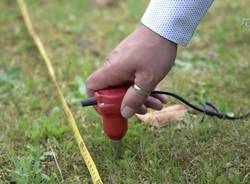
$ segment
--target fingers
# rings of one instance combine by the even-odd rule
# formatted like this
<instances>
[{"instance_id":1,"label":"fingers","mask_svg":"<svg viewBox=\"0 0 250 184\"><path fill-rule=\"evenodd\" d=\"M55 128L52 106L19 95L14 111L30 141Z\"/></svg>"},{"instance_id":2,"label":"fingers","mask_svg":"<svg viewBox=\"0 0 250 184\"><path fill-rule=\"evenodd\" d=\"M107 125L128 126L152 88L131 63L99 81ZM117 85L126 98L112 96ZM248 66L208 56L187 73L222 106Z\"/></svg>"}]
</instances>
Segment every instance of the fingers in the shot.
<instances>
[{"instance_id":1,"label":"fingers","mask_svg":"<svg viewBox=\"0 0 250 184\"><path fill-rule=\"evenodd\" d=\"M129 118L133 116L143 104L148 107L158 110L162 109L163 105L162 102L166 101L165 100L162 96L156 95L155 97L151 96L145 96L139 93L139 91L134 89L133 87L130 87L126 93L123 99L121 106L121 113L123 117L128 119ZM142 90L150 91L154 89L158 82L155 78L155 76L150 72L137 72L135 76L135 84Z\"/></svg>"},{"instance_id":2,"label":"fingers","mask_svg":"<svg viewBox=\"0 0 250 184\"><path fill-rule=\"evenodd\" d=\"M151 96L148 96L148 97L145 103L144 103L146 106L156 110L160 110L164 107L163 106L162 102L158 99Z\"/></svg>"},{"instance_id":3,"label":"fingers","mask_svg":"<svg viewBox=\"0 0 250 184\"><path fill-rule=\"evenodd\" d=\"M121 111L122 115L126 118L130 118L132 116L136 113L143 114L145 114L147 111L146 107L149 107L158 110L162 109L163 105L164 104L161 104L166 102L166 98L162 95L155 94L151 96L145 97L140 94L137 93L133 88L129 88L125 96L124 97L121 107ZM89 96L93 96L94 91L112 86L120 85L126 82L120 77L116 75L112 69L111 65L105 65L107 66L101 68L95 72L88 78L87 83L88 92Z\"/></svg>"},{"instance_id":4,"label":"fingers","mask_svg":"<svg viewBox=\"0 0 250 184\"><path fill-rule=\"evenodd\" d=\"M161 100L163 100L163 97L161 96L155 97L151 96L145 97L139 94L131 87L130 87L127 92L123 99L123 101L121 107L121 113L124 118L128 118L132 117L135 113L141 114L145 114L147 111L146 107L149 107L156 110L160 110L163 108L163 104Z\"/></svg>"},{"instance_id":5,"label":"fingers","mask_svg":"<svg viewBox=\"0 0 250 184\"><path fill-rule=\"evenodd\" d=\"M145 105L142 105L138 110L136 113L139 114L146 114L147 113L147 109Z\"/></svg>"},{"instance_id":6,"label":"fingers","mask_svg":"<svg viewBox=\"0 0 250 184\"><path fill-rule=\"evenodd\" d=\"M121 106L121 113L123 117L128 119L129 118L133 116L143 104L148 107L158 110L162 109L163 105L162 103L165 102L165 98L161 95L147 96L142 95L137 89L136 91L133 87L130 87L127 91L123 99ZM152 91L158 83L159 81L155 77L150 71L148 72L139 72L135 74L135 78L134 81L136 85L140 88L139 90Z\"/></svg>"},{"instance_id":7,"label":"fingers","mask_svg":"<svg viewBox=\"0 0 250 184\"><path fill-rule=\"evenodd\" d=\"M158 94L154 94L150 96L154 97L159 100L164 104L167 102L167 96L166 95Z\"/></svg>"},{"instance_id":8,"label":"fingers","mask_svg":"<svg viewBox=\"0 0 250 184\"><path fill-rule=\"evenodd\" d=\"M148 98L139 94L131 87L127 90L127 91L123 99L121 106L121 113L123 117L127 119L133 116L144 103L146 100Z\"/></svg>"}]
</instances>

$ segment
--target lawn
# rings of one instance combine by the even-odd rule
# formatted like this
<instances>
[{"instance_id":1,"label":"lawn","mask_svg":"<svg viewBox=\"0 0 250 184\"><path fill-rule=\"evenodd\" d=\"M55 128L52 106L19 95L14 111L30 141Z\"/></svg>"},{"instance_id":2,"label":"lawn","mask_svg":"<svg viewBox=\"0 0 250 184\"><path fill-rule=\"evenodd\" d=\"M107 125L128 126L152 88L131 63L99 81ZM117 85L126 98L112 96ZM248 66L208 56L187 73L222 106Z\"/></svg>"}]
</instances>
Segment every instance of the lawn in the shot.
<instances>
[{"instance_id":1,"label":"lawn","mask_svg":"<svg viewBox=\"0 0 250 184\"><path fill-rule=\"evenodd\" d=\"M92 108L81 108L80 100L86 98L85 80L91 72L101 65L108 52L123 38L131 32L139 22L147 4L146 0L140 1L134 0L118 1L112 6L97 6L89 0L75 1L60 0L49 1L26 0L31 18L36 30L41 38L53 63L59 83L76 119L79 129L100 173L104 183L124 183L128 184L141 183L145 184L178 183L250 183L250 120L230 121L207 117L204 121L200 121L203 115L187 113L182 121L177 122L168 127L158 129L142 123L135 118L130 119L128 132L124 140L122 159L115 158L110 142L103 132L100 118ZM91 183L91 178L78 149L64 113L56 91L51 81L44 63L26 29L16 2L12 0L0 0L0 134L0 183L15 183L19 184L34 183ZM197 98L214 102L222 111L241 113L248 109L250 105L250 2L245 0L234 1L226 0L215 2L200 25L188 47L179 47L178 54L175 66L169 74L161 83L161 89L173 91L194 102L198 102ZM169 104L176 102L170 99Z\"/></svg>"}]
</instances>

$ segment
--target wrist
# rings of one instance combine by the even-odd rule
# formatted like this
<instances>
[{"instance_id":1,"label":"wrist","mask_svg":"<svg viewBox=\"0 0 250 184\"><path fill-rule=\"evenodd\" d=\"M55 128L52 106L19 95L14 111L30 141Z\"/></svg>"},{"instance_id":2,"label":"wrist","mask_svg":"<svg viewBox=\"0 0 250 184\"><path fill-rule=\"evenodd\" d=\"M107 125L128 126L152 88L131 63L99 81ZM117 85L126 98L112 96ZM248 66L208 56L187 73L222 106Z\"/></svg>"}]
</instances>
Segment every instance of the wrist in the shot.
<instances>
[{"instance_id":1,"label":"wrist","mask_svg":"<svg viewBox=\"0 0 250 184\"><path fill-rule=\"evenodd\" d=\"M148 42L153 45L157 44L161 44L163 46L175 48L177 48L177 44L166 38L165 38L159 34L153 31L149 28L143 24L138 24L140 25L136 28L136 31L140 32L139 33L139 35L143 35L146 39L147 37Z\"/></svg>"}]
</instances>

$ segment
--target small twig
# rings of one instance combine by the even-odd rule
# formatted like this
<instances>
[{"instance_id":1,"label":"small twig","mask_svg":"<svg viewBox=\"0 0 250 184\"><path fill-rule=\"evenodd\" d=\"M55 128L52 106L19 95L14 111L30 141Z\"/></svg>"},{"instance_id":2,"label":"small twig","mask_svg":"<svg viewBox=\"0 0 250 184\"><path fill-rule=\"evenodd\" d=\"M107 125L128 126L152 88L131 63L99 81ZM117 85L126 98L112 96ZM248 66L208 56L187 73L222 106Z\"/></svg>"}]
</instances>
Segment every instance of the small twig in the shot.
<instances>
[{"instance_id":1,"label":"small twig","mask_svg":"<svg viewBox=\"0 0 250 184\"><path fill-rule=\"evenodd\" d=\"M57 160L56 155L50 143L50 141L48 138L48 143L51 151L52 151L55 162L57 167L59 171L62 182L64 181L64 180L61 169L59 165Z\"/></svg>"}]
</instances>

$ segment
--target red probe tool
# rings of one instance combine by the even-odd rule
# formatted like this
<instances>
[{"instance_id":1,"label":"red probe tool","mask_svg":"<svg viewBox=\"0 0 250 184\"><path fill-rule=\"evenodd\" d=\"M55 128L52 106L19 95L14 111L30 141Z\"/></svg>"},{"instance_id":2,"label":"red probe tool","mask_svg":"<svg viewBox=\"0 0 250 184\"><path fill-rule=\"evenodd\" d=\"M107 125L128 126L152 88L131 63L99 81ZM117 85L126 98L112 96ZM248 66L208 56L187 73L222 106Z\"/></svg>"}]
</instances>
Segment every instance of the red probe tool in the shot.
<instances>
[{"instance_id":1,"label":"red probe tool","mask_svg":"<svg viewBox=\"0 0 250 184\"><path fill-rule=\"evenodd\" d=\"M128 123L127 119L123 118L120 112L121 103L124 96L129 86L121 86L119 87L108 88L94 92L94 97L85 100L81 102L82 106L86 106L95 105L95 109L102 115L104 131L111 140L121 140L125 135L128 127ZM165 91L152 91L151 94L160 94L174 97L191 108L206 115L216 117L221 119L236 120L242 119L246 119L250 117L250 109L245 113L241 115L237 116L231 113L225 113L219 110L216 106L211 103L205 101L201 106L196 105L188 101L176 94L171 92Z\"/></svg>"},{"instance_id":2,"label":"red probe tool","mask_svg":"<svg viewBox=\"0 0 250 184\"><path fill-rule=\"evenodd\" d=\"M118 141L122 139L125 135L127 131L128 127L128 120L124 118L123 117L120 112L121 104L123 98L128 88L127 86L121 86L119 87L109 88L107 89L99 90L94 93L94 97L85 100L81 102L82 106L87 106L94 105L94 106L98 113L102 116L103 126L104 131L109 138L114 141Z\"/></svg>"}]
</instances>

